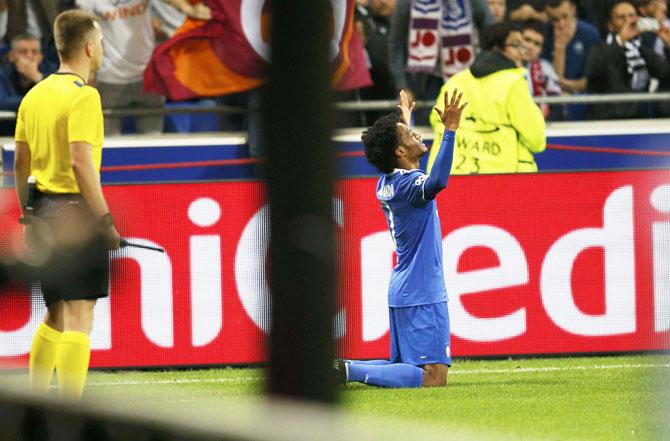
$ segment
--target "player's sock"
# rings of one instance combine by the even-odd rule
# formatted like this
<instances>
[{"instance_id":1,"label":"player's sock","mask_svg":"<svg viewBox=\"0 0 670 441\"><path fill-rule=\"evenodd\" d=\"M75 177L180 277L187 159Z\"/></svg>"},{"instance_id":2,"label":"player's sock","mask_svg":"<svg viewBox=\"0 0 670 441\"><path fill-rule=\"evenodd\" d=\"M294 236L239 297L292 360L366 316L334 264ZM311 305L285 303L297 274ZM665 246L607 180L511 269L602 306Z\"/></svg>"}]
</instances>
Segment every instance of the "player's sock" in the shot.
<instances>
[{"instance_id":1,"label":"player's sock","mask_svg":"<svg viewBox=\"0 0 670 441\"><path fill-rule=\"evenodd\" d=\"M355 360L356 364L361 365L386 365L393 364L388 360ZM349 360L345 360L346 362L351 361Z\"/></svg>"},{"instance_id":2,"label":"player's sock","mask_svg":"<svg viewBox=\"0 0 670 441\"><path fill-rule=\"evenodd\" d=\"M38 328L34 336L31 347L29 363L29 375L30 387L33 391L46 394L48 390L56 363L58 348L62 333L50 327L44 323L41 323Z\"/></svg>"},{"instance_id":3,"label":"player's sock","mask_svg":"<svg viewBox=\"0 0 670 441\"><path fill-rule=\"evenodd\" d=\"M418 387L422 386L423 370L420 368L412 365L399 363L395 364L375 365L359 363L358 361L351 361L348 365L348 376L347 381L353 381L371 385L383 387L400 388Z\"/></svg>"},{"instance_id":4,"label":"player's sock","mask_svg":"<svg viewBox=\"0 0 670 441\"><path fill-rule=\"evenodd\" d=\"M62 397L72 399L80 399L83 392L89 365L90 355L90 339L87 334L75 331L64 331L61 340L59 347L56 366L60 395Z\"/></svg>"}]
</instances>

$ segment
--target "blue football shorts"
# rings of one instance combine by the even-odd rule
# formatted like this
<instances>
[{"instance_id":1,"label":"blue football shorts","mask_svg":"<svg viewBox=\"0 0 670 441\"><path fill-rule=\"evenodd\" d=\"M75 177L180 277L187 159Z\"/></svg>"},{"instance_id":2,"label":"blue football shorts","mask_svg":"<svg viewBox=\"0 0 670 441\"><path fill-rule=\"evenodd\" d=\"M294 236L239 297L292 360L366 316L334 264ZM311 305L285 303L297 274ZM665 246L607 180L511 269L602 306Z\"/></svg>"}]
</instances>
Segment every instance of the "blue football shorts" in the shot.
<instances>
[{"instance_id":1,"label":"blue football shorts","mask_svg":"<svg viewBox=\"0 0 670 441\"><path fill-rule=\"evenodd\" d=\"M450 346L450 323L446 301L432 304L404 307L389 307L390 323L391 363L404 363L419 366L430 364L445 364L451 366L452 362Z\"/></svg>"}]
</instances>

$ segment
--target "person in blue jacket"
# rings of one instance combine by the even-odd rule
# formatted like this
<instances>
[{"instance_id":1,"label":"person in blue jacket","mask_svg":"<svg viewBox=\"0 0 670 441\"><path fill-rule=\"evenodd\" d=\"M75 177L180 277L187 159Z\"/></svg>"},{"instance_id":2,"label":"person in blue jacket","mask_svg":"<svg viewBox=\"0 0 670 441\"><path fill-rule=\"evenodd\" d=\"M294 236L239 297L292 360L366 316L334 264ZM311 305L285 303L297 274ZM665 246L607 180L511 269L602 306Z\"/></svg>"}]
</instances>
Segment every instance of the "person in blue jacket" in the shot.
<instances>
[{"instance_id":1,"label":"person in blue jacket","mask_svg":"<svg viewBox=\"0 0 670 441\"><path fill-rule=\"evenodd\" d=\"M43 63L44 57L41 48L40 40L27 34L22 34L13 38L10 44L10 49L5 60L0 66L0 110L16 111L22 99L31 88L53 70Z\"/></svg>"}]
</instances>

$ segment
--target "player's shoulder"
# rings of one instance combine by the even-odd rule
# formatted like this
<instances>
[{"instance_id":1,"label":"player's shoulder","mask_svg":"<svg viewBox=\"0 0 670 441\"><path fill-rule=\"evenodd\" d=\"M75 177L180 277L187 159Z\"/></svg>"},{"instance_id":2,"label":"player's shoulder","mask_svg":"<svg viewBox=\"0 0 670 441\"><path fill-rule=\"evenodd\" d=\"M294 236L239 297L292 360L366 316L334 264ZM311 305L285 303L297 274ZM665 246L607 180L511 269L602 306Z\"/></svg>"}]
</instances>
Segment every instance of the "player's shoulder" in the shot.
<instances>
[{"instance_id":1,"label":"player's shoulder","mask_svg":"<svg viewBox=\"0 0 670 441\"><path fill-rule=\"evenodd\" d=\"M419 169L414 169L412 170L400 170L398 174L398 182L407 185L422 185L424 181L428 178L428 175L423 171Z\"/></svg>"},{"instance_id":2,"label":"player's shoulder","mask_svg":"<svg viewBox=\"0 0 670 441\"><path fill-rule=\"evenodd\" d=\"M421 186L429 176L421 170L409 170L395 169L392 173L381 176L377 185L377 197L381 200L388 200L392 199L399 194L404 194L411 190L412 186Z\"/></svg>"}]
</instances>

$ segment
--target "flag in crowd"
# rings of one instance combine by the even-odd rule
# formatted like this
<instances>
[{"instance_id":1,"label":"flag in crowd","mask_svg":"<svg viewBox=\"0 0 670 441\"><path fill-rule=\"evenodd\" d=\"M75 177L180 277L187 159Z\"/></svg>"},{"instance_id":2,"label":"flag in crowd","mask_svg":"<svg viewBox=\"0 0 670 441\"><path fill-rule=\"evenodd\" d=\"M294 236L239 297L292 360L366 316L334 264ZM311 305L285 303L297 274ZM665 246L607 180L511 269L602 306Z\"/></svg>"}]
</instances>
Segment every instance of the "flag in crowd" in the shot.
<instances>
[{"instance_id":1,"label":"flag in crowd","mask_svg":"<svg viewBox=\"0 0 670 441\"><path fill-rule=\"evenodd\" d=\"M187 19L172 39L165 42L156 49L145 73L145 87L147 91L163 95L173 100L182 100L208 96L218 96L246 91L258 87L263 83L270 58L270 0L210 0L205 2L212 10L212 19L207 21ZM332 16L331 20L332 32L329 47L333 71L332 84L334 89L345 91L370 85L371 81L365 59L363 46L354 27L354 14L355 0L330 0Z\"/></svg>"}]
</instances>

